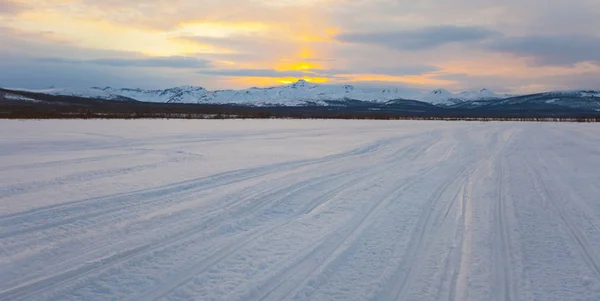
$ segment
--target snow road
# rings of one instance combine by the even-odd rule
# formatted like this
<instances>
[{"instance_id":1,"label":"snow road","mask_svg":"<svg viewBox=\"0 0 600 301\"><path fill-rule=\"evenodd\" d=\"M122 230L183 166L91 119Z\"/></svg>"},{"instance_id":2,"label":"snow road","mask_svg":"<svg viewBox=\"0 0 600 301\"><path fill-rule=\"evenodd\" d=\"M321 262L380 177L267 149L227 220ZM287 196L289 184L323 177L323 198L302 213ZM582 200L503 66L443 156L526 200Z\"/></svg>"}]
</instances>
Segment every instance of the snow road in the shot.
<instances>
[{"instance_id":1,"label":"snow road","mask_svg":"<svg viewBox=\"0 0 600 301\"><path fill-rule=\"evenodd\" d=\"M212 121L143 120L135 121L0 121L0 300L500 300L600 300L600 128L594 124L371 121L216 120Z\"/></svg>"}]
</instances>

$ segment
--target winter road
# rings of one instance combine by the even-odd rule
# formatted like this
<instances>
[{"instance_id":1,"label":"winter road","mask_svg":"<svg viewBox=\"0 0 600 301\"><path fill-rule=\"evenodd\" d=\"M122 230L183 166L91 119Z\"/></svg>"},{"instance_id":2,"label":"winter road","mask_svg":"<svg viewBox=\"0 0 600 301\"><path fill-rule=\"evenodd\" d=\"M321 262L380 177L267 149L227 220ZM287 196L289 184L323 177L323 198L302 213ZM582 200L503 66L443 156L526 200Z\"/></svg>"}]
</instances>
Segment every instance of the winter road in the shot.
<instances>
[{"instance_id":1,"label":"winter road","mask_svg":"<svg viewBox=\"0 0 600 301\"><path fill-rule=\"evenodd\" d=\"M141 120L137 121L0 121L0 300L480 300L600 300L600 127L595 124L369 121L262 120L194 121Z\"/></svg>"}]
</instances>

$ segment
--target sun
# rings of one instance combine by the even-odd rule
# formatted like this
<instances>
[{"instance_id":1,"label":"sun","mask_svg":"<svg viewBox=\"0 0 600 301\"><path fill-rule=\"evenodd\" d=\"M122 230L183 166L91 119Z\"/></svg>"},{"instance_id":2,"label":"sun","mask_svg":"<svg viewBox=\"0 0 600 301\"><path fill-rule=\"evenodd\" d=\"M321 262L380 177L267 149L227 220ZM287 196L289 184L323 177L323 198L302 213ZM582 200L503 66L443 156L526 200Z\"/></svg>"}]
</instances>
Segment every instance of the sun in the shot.
<instances>
[{"instance_id":1,"label":"sun","mask_svg":"<svg viewBox=\"0 0 600 301\"><path fill-rule=\"evenodd\" d=\"M297 77L299 78L294 77L276 78L275 81L276 82L280 84L291 84L296 82L299 80L304 80L311 83L325 83L329 82L329 78L317 77L310 77L306 76L308 77Z\"/></svg>"}]
</instances>

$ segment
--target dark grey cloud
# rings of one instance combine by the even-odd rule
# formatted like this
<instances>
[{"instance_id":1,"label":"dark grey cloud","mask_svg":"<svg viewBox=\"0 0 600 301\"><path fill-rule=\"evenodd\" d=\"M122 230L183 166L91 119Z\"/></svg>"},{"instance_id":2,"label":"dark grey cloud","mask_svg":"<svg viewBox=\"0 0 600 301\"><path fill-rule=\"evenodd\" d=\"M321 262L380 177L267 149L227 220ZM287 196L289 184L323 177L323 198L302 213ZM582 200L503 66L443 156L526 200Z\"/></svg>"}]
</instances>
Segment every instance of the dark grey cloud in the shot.
<instances>
[{"instance_id":1,"label":"dark grey cloud","mask_svg":"<svg viewBox=\"0 0 600 301\"><path fill-rule=\"evenodd\" d=\"M199 84L203 83L192 71L180 69L172 69L179 72L140 72L136 70L124 68L118 69L106 66L82 64L58 64L41 62L37 60L14 57L10 57L0 61L0 70L10 70L10 72L0 72L0 87L15 88L27 88L38 89L47 88L52 86L59 87L84 88L95 86L106 86L148 88L171 87L186 84Z\"/></svg>"},{"instance_id":2,"label":"dark grey cloud","mask_svg":"<svg viewBox=\"0 0 600 301\"><path fill-rule=\"evenodd\" d=\"M502 36L499 32L482 27L436 26L429 27L411 30L380 32L354 32L344 33L337 36L338 40L343 42L381 45L390 48L400 50L418 50L433 49L447 44L456 43L465 43L482 41L494 37Z\"/></svg>"},{"instance_id":3,"label":"dark grey cloud","mask_svg":"<svg viewBox=\"0 0 600 301\"><path fill-rule=\"evenodd\" d=\"M138 67L161 68L186 69L194 69L211 67L211 62L208 60L192 57L174 56L172 57L159 57L137 58L106 58L94 59L80 60L60 58L41 58L38 60L47 63L78 64L89 64L116 67Z\"/></svg>"},{"instance_id":4,"label":"dark grey cloud","mask_svg":"<svg viewBox=\"0 0 600 301\"><path fill-rule=\"evenodd\" d=\"M516 56L527 58L534 65L572 65L581 62L591 62L600 63L600 37L592 36L570 35L562 36L538 36L508 37L497 39L489 42L486 47L491 50L505 53L509 53Z\"/></svg>"},{"instance_id":5,"label":"dark grey cloud","mask_svg":"<svg viewBox=\"0 0 600 301\"><path fill-rule=\"evenodd\" d=\"M9 0L0 0L0 14L12 14L17 13L26 8L25 7L25 6L19 3L14 2Z\"/></svg>"},{"instance_id":6,"label":"dark grey cloud","mask_svg":"<svg viewBox=\"0 0 600 301\"><path fill-rule=\"evenodd\" d=\"M119 86L149 88L169 87L184 85L205 85L213 80L194 73L197 68L184 69L180 68L162 68L156 72L149 72L148 68L126 67L116 68L108 64L84 63L88 61L93 61L99 58L129 60L134 60L144 58L143 54L123 51L82 48L69 43L44 39L43 35L34 33L28 33L0 26L0 70L10 70L10 72L0 72L0 87L39 88L47 88L51 86L61 87L86 88L93 86ZM70 59L55 59L68 56Z\"/></svg>"}]
</instances>

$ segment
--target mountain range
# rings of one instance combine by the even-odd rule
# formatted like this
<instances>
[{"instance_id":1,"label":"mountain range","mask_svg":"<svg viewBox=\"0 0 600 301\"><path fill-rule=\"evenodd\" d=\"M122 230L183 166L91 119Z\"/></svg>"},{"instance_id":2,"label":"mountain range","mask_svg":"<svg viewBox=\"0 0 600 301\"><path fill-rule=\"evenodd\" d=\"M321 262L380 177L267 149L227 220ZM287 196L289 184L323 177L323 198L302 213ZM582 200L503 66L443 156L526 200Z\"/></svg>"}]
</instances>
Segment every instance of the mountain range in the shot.
<instances>
[{"instance_id":1,"label":"mountain range","mask_svg":"<svg viewBox=\"0 0 600 301\"><path fill-rule=\"evenodd\" d=\"M120 106L130 111L171 109L175 107L184 111L195 110L198 105L225 105L255 112L280 112L284 107L286 112L308 112L313 115L317 112L348 112L365 114L374 111L384 114L430 116L600 116L600 90L581 90L555 91L523 95L498 94L486 89L456 93L440 89L425 92L411 89L391 88L357 87L350 85L320 85L300 80L290 84L266 88L252 88L241 90L217 90L211 91L201 87L185 86L161 90L152 89L99 87L85 89L55 88L40 90L10 89L0 89L0 106L23 106L18 103L40 103L36 106L61 106L62 111L67 104L72 106L88 108L113 104L133 104Z\"/></svg>"},{"instance_id":2,"label":"mountain range","mask_svg":"<svg viewBox=\"0 0 600 301\"><path fill-rule=\"evenodd\" d=\"M252 88L241 90L217 90L211 91L202 87L192 86L183 86L161 90L130 88L94 87L87 89L56 88L41 90L27 90L31 92L50 94L114 100L134 100L146 102L171 103L220 104L230 104L264 106L280 105L287 106L297 106L309 104L325 105L330 101L354 100L367 102L384 103L388 101L402 99L421 101L435 105L448 106L471 101L480 101L504 99L512 95L501 95L485 89L454 94L444 89L438 89L428 92L423 92L410 89L358 87L350 85L322 85L310 83L304 80L300 80L294 83L280 86L265 88Z\"/></svg>"}]
</instances>

